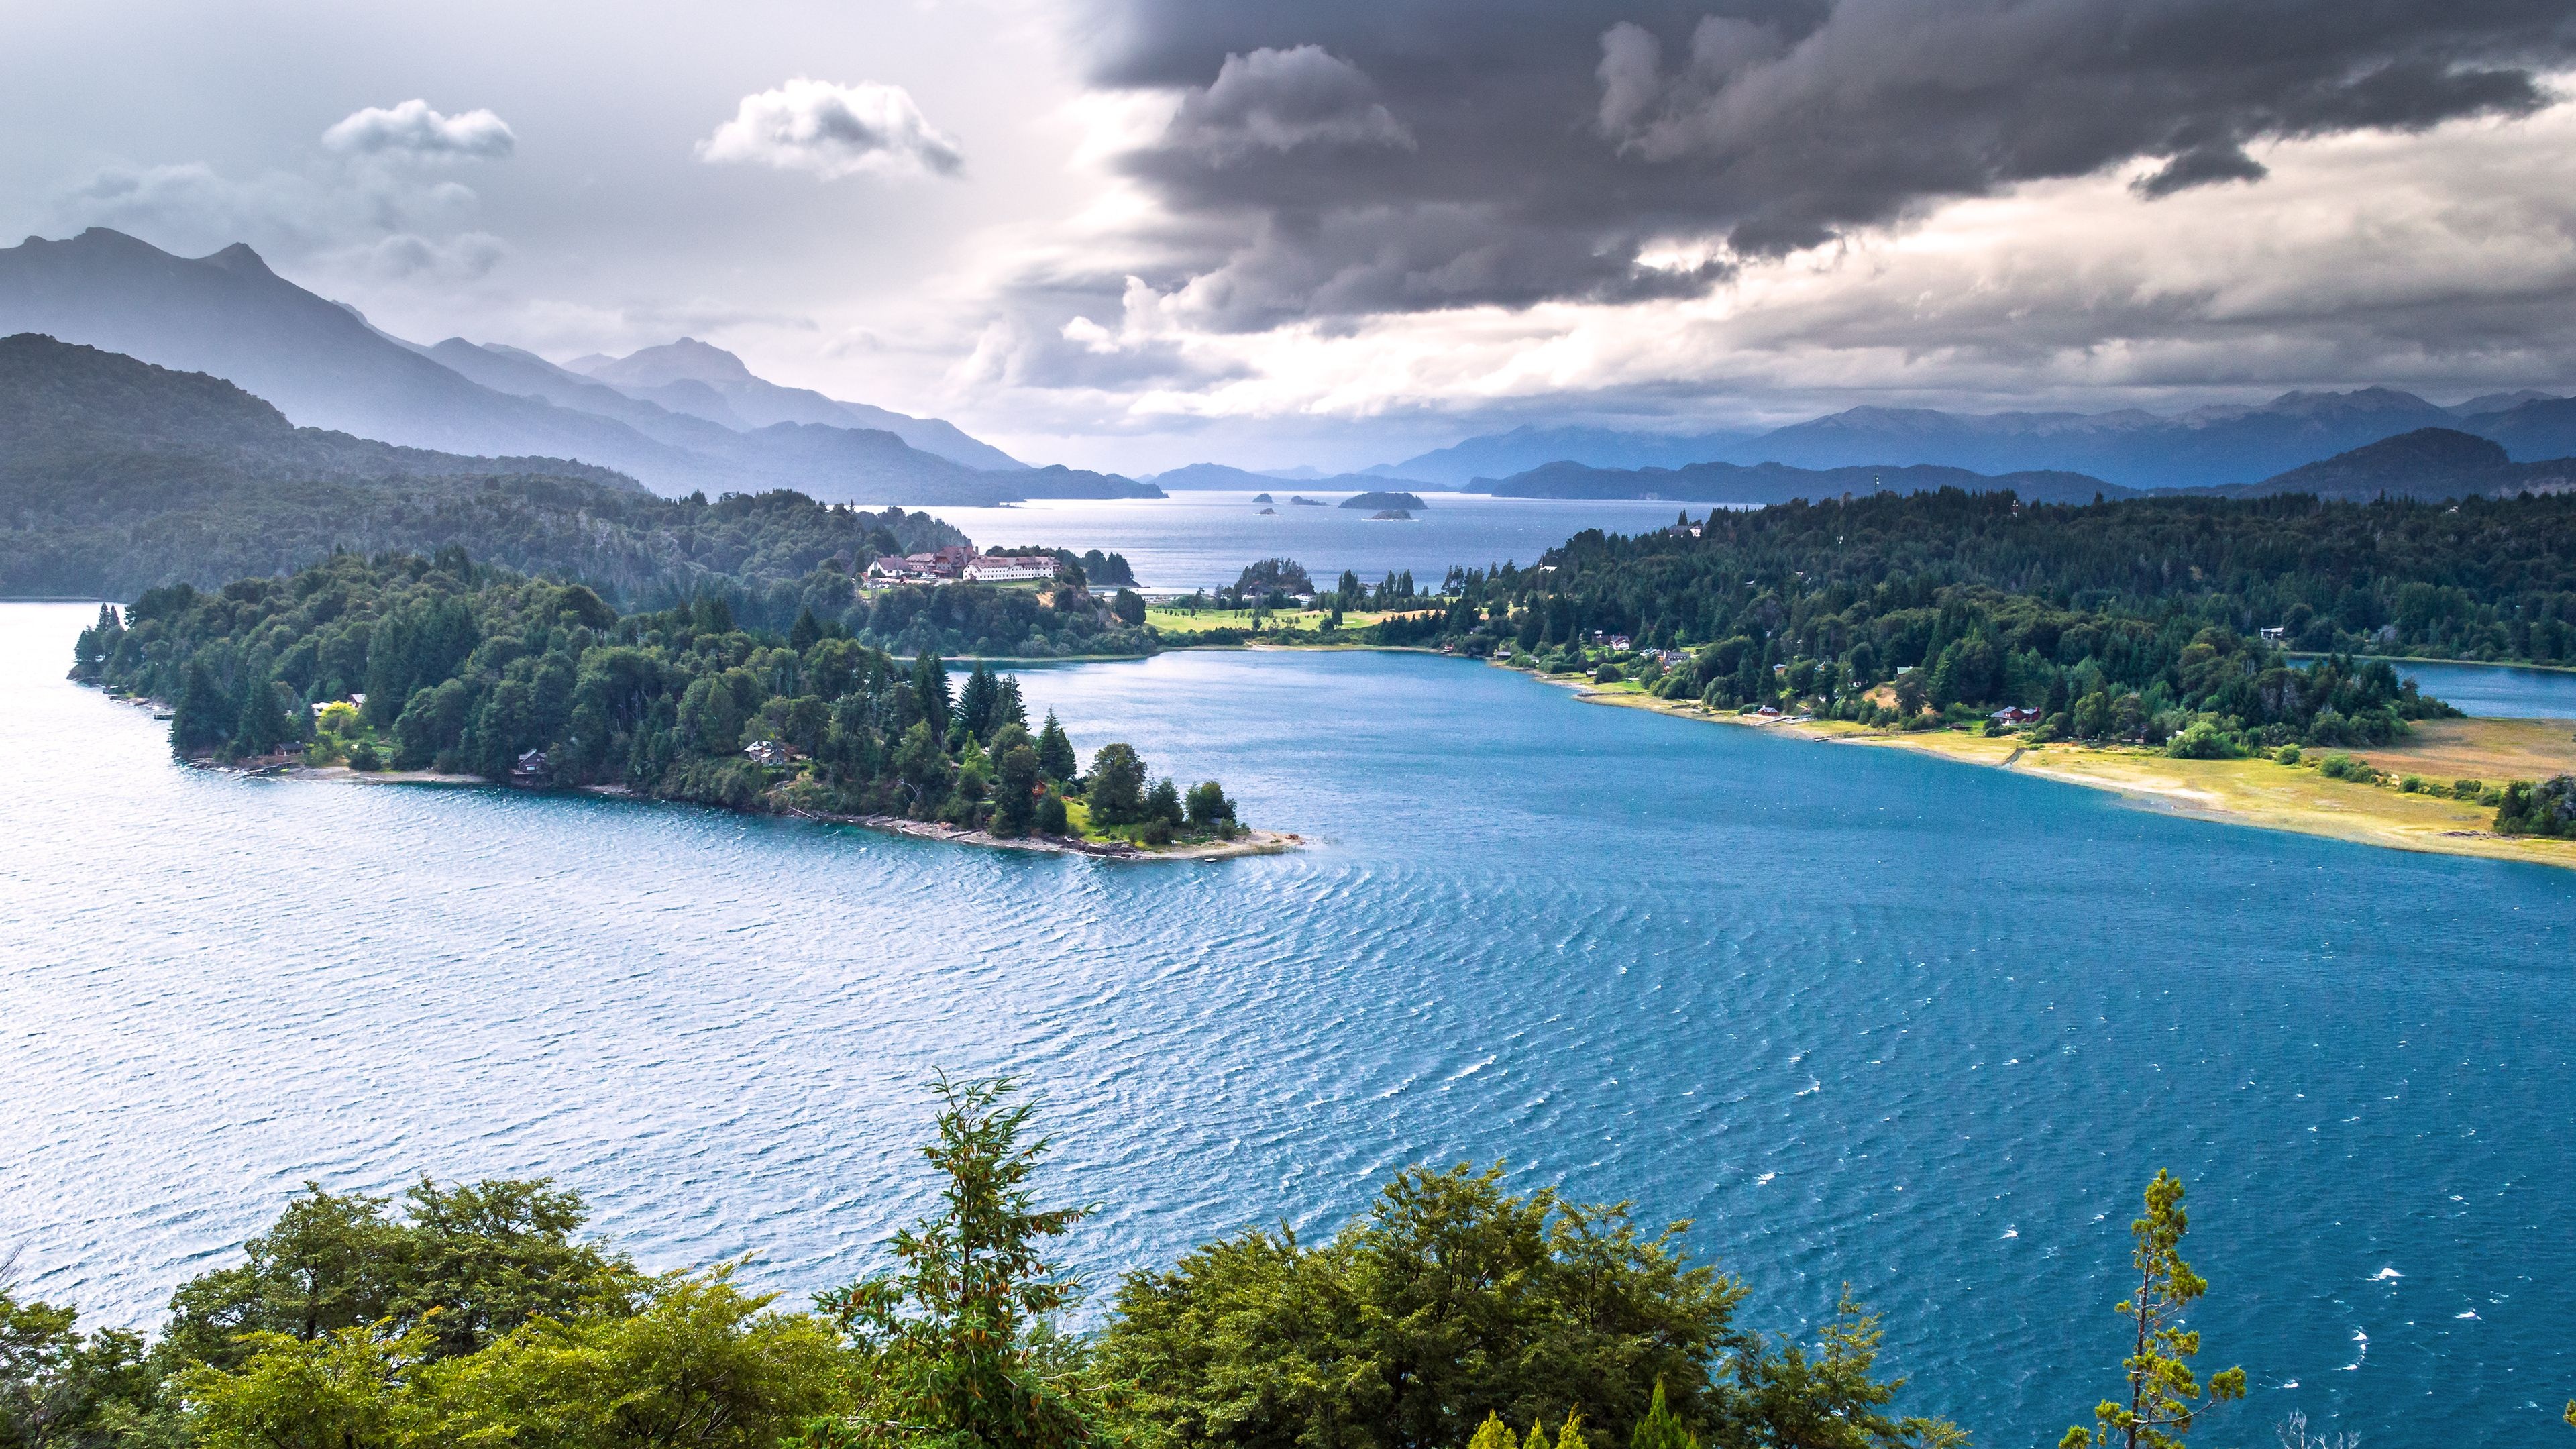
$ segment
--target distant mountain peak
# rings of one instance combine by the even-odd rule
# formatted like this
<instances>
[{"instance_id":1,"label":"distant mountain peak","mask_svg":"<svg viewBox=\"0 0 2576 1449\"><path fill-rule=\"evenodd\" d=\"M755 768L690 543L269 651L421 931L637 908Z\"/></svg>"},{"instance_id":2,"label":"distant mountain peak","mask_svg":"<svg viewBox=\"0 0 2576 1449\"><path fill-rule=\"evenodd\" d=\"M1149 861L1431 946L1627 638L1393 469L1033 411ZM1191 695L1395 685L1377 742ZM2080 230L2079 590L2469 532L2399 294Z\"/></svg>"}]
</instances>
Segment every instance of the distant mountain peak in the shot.
<instances>
[{"instance_id":1,"label":"distant mountain peak","mask_svg":"<svg viewBox=\"0 0 2576 1449\"><path fill-rule=\"evenodd\" d=\"M585 369L593 376L616 385L651 387L677 382L695 382L713 385L747 385L759 381L737 354L685 335L672 343L640 349L625 356Z\"/></svg>"},{"instance_id":2,"label":"distant mountain peak","mask_svg":"<svg viewBox=\"0 0 2576 1449\"><path fill-rule=\"evenodd\" d=\"M201 259L203 263L241 275L262 278L274 278L275 274L255 250L245 243L235 242ZM342 303L353 314L358 310Z\"/></svg>"}]
</instances>

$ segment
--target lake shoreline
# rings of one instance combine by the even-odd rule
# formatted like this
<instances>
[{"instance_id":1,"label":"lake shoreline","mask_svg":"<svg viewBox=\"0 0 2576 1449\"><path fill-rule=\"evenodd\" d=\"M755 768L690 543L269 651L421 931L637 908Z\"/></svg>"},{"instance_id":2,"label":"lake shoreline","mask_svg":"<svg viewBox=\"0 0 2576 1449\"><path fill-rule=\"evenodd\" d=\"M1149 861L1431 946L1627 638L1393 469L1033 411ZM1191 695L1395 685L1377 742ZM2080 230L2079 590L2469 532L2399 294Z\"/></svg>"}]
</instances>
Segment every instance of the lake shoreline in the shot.
<instances>
[{"instance_id":1,"label":"lake shoreline","mask_svg":"<svg viewBox=\"0 0 2576 1449\"><path fill-rule=\"evenodd\" d=\"M2329 780L2302 766L2281 766L2267 759L2179 760L2145 748L2088 746L2068 741L2034 745L2021 736L1984 737L1948 729L1901 733L1846 722L1737 715L1635 692L1603 689L1583 679L1532 675L1544 683L1573 690L1578 701L1780 733L1808 742L1902 749L1969 765L2002 769L2110 793L2163 813L2239 826L2304 834L2408 851L2523 862L2576 870L2576 840L2500 835L2491 830L2494 807L2374 785ZM2359 747L2349 752L2399 776L2441 769L2451 778L2480 778L2492 784L2534 776L2533 764L2554 773L2576 772L2576 746L2564 721L2475 719L2419 722L2415 738L2387 747Z\"/></svg>"},{"instance_id":2,"label":"lake shoreline","mask_svg":"<svg viewBox=\"0 0 2576 1449\"><path fill-rule=\"evenodd\" d=\"M1149 848L1120 840L1101 841L1051 836L1000 837L990 832L894 816L844 814L795 808L736 810L728 806L695 801L663 801L617 785L556 787L519 785L474 775L424 770L358 771L346 765L311 765L287 756L235 763L194 757L180 761L190 768L257 778L314 783L495 789L535 794L586 794L658 804L684 804L736 813L855 827L883 833L987 849L1136 862L1202 862L1288 853L1307 844L1299 833L1247 830L1230 839ZM111 701L166 713L167 705L148 699L109 695Z\"/></svg>"}]
</instances>

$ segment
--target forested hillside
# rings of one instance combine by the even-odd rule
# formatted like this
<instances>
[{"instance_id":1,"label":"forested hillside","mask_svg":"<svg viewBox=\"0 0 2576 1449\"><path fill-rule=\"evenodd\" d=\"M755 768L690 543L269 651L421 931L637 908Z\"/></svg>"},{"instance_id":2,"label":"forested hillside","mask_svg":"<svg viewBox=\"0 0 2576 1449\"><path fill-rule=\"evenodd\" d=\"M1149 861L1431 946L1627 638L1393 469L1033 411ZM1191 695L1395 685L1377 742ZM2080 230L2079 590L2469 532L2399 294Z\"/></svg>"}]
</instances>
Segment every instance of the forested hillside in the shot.
<instances>
[{"instance_id":1,"label":"forested hillside","mask_svg":"<svg viewBox=\"0 0 2576 1449\"><path fill-rule=\"evenodd\" d=\"M1533 648L1594 630L1630 634L1646 645L1699 645L1742 635L1771 650L1842 653L1856 628L1886 637L1884 667L1919 663L1949 591L1965 588L2028 597L2015 608L2218 625L2246 635L2277 627L2290 649L2576 665L2576 496L2463 500L2454 506L2407 502L2333 503L2297 496L2244 500L2169 497L2069 507L1945 491L1715 513L1685 529L1622 537L1587 531L1528 567L1452 574L1466 598L1439 630L1454 637L1513 638Z\"/></svg>"},{"instance_id":2,"label":"forested hillside","mask_svg":"<svg viewBox=\"0 0 2576 1449\"><path fill-rule=\"evenodd\" d=\"M0 594L124 598L173 582L214 589L234 579L293 571L339 548L365 553L463 548L478 560L585 580L611 599L640 604L720 589L740 603L834 562L849 576L880 553L917 551L966 541L929 515L828 508L791 491L706 500L661 498L608 470L551 458L467 458L293 426L271 406L218 378L155 367L121 355L25 335L0 340Z\"/></svg>"},{"instance_id":3,"label":"forested hillside","mask_svg":"<svg viewBox=\"0 0 2576 1449\"><path fill-rule=\"evenodd\" d=\"M900 816L1017 834L1127 828L1160 845L1177 835L1232 833L1235 811L1212 781L1190 790L1151 779L1130 748L1108 744L1085 772L1052 717L1033 727L1013 683L981 667L954 693L938 654L925 650L908 665L806 612L784 633L743 628L715 596L656 612L620 615L589 589L474 565L455 550L439 557L339 555L286 579L243 579L214 594L179 585L147 591L126 611L106 610L77 643L75 675L120 692L170 702L173 751L185 758L272 758L284 750L362 768L424 769L551 785L617 785L650 795L749 809ZM934 604L997 590L955 588L935 591ZM315 709L359 694L364 707Z\"/></svg>"}]
</instances>

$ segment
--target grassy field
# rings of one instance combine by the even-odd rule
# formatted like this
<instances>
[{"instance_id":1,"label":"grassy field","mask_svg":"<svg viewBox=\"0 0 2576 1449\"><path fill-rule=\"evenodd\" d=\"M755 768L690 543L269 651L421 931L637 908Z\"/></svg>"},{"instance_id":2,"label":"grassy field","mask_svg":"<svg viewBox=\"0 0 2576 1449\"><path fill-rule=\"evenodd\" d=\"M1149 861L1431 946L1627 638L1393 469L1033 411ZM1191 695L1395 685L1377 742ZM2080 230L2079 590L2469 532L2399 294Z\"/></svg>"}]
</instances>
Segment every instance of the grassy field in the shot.
<instances>
[{"instance_id":1,"label":"grassy field","mask_svg":"<svg viewBox=\"0 0 2576 1449\"><path fill-rule=\"evenodd\" d=\"M1203 610L1195 612L1161 607L1148 607L1145 622L1172 641L1186 643L1191 636L1219 629L1251 630L1254 618L1252 610ZM1262 632L1314 632L1322 629L1330 615L1318 610L1268 612L1262 616ZM1387 611L1350 611L1343 614L1342 631L1355 632L1391 616Z\"/></svg>"},{"instance_id":2,"label":"grassy field","mask_svg":"<svg viewBox=\"0 0 2576 1449\"><path fill-rule=\"evenodd\" d=\"M1790 732L1804 738L1914 751L2109 790L2168 811L2232 823L2311 834L2400 849L2525 861L2576 869L2576 841L2497 836L2492 831L2495 807L2381 785L2328 779L2312 766L2329 751L2309 751L2306 764L2285 766L2266 759L2183 761L2150 749L2060 743L2032 747L2021 738L1948 730L1896 733L1838 721L1770 722L1658 700L1630 685L1584 686L1587 700ZM2576 721L2473 719L2424 722L2403 744L2348 751L2395 778L2416 775L2446 788L2459 779L2492 784L2576 773Z\"/></svg>"}]
</instances>

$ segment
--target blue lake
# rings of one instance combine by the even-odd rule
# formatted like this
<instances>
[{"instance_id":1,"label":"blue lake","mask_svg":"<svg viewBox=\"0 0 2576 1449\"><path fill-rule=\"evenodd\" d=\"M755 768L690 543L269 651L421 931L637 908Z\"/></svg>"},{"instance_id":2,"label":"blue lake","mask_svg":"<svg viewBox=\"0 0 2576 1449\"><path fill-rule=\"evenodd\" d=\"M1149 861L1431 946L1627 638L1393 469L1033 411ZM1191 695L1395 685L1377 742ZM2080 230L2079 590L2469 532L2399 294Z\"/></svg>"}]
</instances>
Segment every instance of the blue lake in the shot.
<instances>
[{"instance_id":1,"label":"blue lake","mask_svg":"<svg viewBox=\"0 0 2576 1449\"><path fill-rule=\"evenodd\" d=\"M924 1080L935 1071L1018 1071L1046 1094L1054 1197L1104 1203L1078 1254L1098 1283L1247 1222L1340 1223L1403 1163L1509 1158L1515 1178L1694 1222L1690 1241L1750 1284L1752 1323L1794 1330L1825 1314L1842 1282L1884 1311L1907 1408L1956 1415L1986 1446L2049 1444L2113 1385L2129 1217L2157 1166L2188 1180L2210 1367L2244 1363L2254 1397L2207 1422L2210 1443L2259 1443L2292 1407L2380 1446L2549 1443L2576 1378L2576 872L2388 851L2172 818L2046 780L1594 706L1513 673L1423 655L1197 654L1029 672L1024 687L1089 749L1121 737L1181 779L1222 778L1258 821L1315 841L1290 856L1184 867L1008 855L695 810L513 792L259 782L175 767L148 716L60 682L82 608L0 605L0 1231L24 1245L27 1286L113 1323L150 1324L175 1282L220 1262L304 1180L385 1191L417 1175L556 1174L647 1264L685 1266L758 1250L758 1280L800 1294L861 1272L887 1230L923 1209Z\"/></svg>"},{"instance_id":2,"label":"blue lake","mask_svg":"<svg viewBox=\"0 0 2576 1449\"><path fill-rule=\"evenodd\" d=\"M1123 552L1144 587L1213 588L1232 583L1246 564L1268 557L1290 557L1305 565L1318 584L1327 585L1347 568L1373 584L1390 571L1411 570L1422 587L1434 587L1451 565L1481 567L1508 561L1528 564L1586 527L1633 534L1672 523L1683 504L1632 500L1500 499L1482 495L1414 492L1429 505L1408 522L1373 520L1368 512L1290 504L1300 486L1283 482L1271 491L1274 505L1256 503L1252 492L1177 492L1162 500L1040 500L1004 508L933 508L926 510L959 528L979 545L1001 547L1026 544ZM1301 495L1331 505L1352 494L1308 491Z\"/></svg>"},{"instance_id":3,"label":"blue lake","mask_svg":"<svg viewBox=\"0 0 2576 1449\"><path fill-rule=\"evenodd\" d=\"M2488 665L2437 663L2408 660L2390 660L2401 677L2415 679L2424 693L2444 700L2472 716L2520 718L2576 718L2576 672Z\"/></svg>"}]
</instances>

